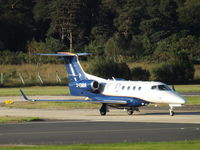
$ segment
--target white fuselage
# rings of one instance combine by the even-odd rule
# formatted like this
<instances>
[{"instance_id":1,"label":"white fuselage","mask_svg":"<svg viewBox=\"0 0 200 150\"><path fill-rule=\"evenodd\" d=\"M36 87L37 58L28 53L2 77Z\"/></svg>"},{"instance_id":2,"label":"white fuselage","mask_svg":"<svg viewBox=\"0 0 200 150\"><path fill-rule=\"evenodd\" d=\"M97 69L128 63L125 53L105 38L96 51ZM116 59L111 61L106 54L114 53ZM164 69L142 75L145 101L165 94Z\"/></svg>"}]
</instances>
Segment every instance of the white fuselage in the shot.
<instances>
[{"instance_id":1,"label":"white fuselage","mask_svg":"<svg viewBox=\"0 0 200 150\"><path fill-rule=\"evenodd\" d=\"M146 101L150 103L161 103L168 104L172 106L180 106L186 103L186 100L179 94L175 91L170 88L165 84L161 82L147 81L123 81L115 80L113 77L113 80L108 80L95 76L85 73L88 78L89 79L99 81L97 82L102 83L104 84L104 88L101 90L101 94L109 96L129 97L138 98Z\"/></svg>"},{"instance_id":2,"label":"white fuselage","mask_svg":"<svg viewBox=\"0 0 200 150\"><path fill-rule=\"evenodd\" d=\"M151 82L143 81L122 81L108 80L104 80L104 82L105 86L101 92L101 94L111 96L130 97L138 98L149 102L152 103L157 103L176 104L183 104L187 101L185 99L176 92L168 87L166 84L159 82L155 82L149 81Z\"/></svg>"}]
</instances>

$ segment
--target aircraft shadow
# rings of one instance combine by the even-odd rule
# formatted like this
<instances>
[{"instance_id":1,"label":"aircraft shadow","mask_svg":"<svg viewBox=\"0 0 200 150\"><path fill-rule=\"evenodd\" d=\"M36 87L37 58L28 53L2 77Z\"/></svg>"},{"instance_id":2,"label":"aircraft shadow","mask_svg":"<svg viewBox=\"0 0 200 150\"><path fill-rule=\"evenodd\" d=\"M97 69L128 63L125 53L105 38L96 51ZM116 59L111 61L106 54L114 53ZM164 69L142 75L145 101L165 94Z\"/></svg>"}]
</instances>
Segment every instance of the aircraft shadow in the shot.
<instances>
[{"instance_id":1,"label":"aircraft shadow","mask_svg":"<svg viewBox=\"0 0 200 150\"><path fill-rule=\"evenodd\" d=\"M159 116L157 115L164 116L169 116L169 112L151 112L153 113L149 112L145 113L145 111L143 114L142 110L140 113L136 113L132 115L133 117L136 116L148 116L152 115ZM200 112L188 112L190 111L186 112L176 112L175 110L175 116L187 115L192 116L196 116L200 115ZM121 114L115 113L117 114L107 114L106 116L113 116L111 117L120 116L130 116L125 113L124 114L120 113ZM91 114L89 115L87 116L99 116L101 115ZM105 117L105 116L101 116L104 117Z\"/></svg>"},{"instance_id":2,"label":"aircraft shadow","mask_svg":"<svg viewBox=\"0 0 200 150\"><path fill-rule=\"evenodd\" d=\"M175 112L175 115L200 115L200 112ZM169 113L165 112L161 112L163 113L150 113L136 114L139 115L169 115Z\"/></svg>"}]
</instances>

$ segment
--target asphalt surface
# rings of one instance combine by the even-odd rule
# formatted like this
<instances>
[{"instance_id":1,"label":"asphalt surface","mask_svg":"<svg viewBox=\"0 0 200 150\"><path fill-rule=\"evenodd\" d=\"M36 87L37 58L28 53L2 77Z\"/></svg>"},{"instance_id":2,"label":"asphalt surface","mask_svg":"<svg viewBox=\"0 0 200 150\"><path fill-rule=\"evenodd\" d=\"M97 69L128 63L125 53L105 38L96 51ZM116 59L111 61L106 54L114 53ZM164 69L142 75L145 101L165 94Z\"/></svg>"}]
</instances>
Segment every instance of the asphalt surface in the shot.
<instances>
[{"instance_id":1,"label":"asphalt surface","mask_svg":"<svg viewBox=\"0 0 200 150\"><path fill-rule=\"evenodd\" d=\"M111 122L99 122L77 121L47 121L43 122L37 122L17 124L0 124L0 144L17 144L34 145L57 144L84 144L105 143L126 142L159 141L168 141L191 140L200 140L200 124L192 124L160 123L151 123Z\"/></svg>"}]
</instances>

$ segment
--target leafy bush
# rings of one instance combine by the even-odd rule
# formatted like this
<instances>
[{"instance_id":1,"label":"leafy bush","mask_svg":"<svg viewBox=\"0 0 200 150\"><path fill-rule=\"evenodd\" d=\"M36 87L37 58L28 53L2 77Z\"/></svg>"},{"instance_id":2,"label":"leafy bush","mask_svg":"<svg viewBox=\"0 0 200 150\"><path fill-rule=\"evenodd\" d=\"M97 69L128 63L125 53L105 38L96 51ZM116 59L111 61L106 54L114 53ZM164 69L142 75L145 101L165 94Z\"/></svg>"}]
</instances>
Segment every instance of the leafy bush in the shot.
<instances>
[{"instance_id":1,"label":"leafy bush","mask_svg":"<svg viewBox=\"0 0 200 150\"><path fill-rule=\"evenodd\" d=\"M198 64L200 61L200 38L196 36L188 35L184 37L181 37L183 36L176 34L174 34L169 37L158 42L157 45L156 49L155 49L153 57L154 57L156 61L160 62L167 61L180 53L180 52L183 53L187 54L187 55L193 62ZM184 32L183 30L182 32Z\"/></svg>"},{"instance_id":2,"label":"leafy bush","mask_svg":"<svg viewBox=\"0 0 200 150\"><path fill-rule=\"evenodd\" d=\"M0 64L19 64L26 63L28 60L28 55L20 51L16 52L12 52L7 50L3 51L1 51L0 56Z\"/></svg>"},{"instance_id":3,"label":"leafy bush","mask_svg":"<svg viewBox=\"0 0 200 150\"><path fill-rule=\"evenodd\" d=\"M122 42L123 40L120 35L117 34L115 35L107 41L106 45L105 46L105 52L106 56L111 57L116 61L119 61L120 60L120 56L123 52L123 42Z\"/></svg>"},{"instance_id":4,"label":"leafy bush","mask_svg":"<svg viewBox=\"0 0 200 150\"><path fill-rule=\"evenodd\" d=\"M192 80L193 80L194 74L194 65L187 59L178 59L171 62L164 63L157 67L152 70L152 79L155 80L164 82L172 84L186 83Z\"/></svg>"},{"instance_id":5,"label":"leafy bush","mask_svg":"<svg viewBox=\"0 0 200 150\"><path fill-rule=\"evenodd\" d=\"M143 69L140 67L134 67L136 68L132 68L131 71L131 79L134 80L139 80L148 81L150 77L150 72L148 70L144 69Z\"/></svg>"},{"instance_id":6,"label":"leafy bush","mask_svg":"<svg viewBox=\"0 0 200 150\"><path fill-rule=\"evenodd\" d=\"M27 49L29 53L50 53L58 51L61 51L65 49L66 48L64 44L60 41L52 37L49 37L45 39L45 42L39 41L37 41L34 39L30 41L28 41L27 45Z\"/></svg>"},{"instance_id":7,"label":"leafy bush","mask_svg":"<svg viewBox=\"0 0 200 150\"><path fill-rule=\"evenodd\" d=\"M49 57L34 55L31 53L30 55L26 53L20 51L16 52L12 52L7 50L3 51L1 51L0 56L0 64L18 64L31 63L35 64L50 63L59 63L61 62L60 59L59 59L55 57Z\"/></svg>"},{"instance_id":8,"label":"leafy bush","mask_svg":"<svg viewBox=\"0 0 200 150\"><path fill-rule=\"evenodd\" d=\"M117 78L121 78L128 79L129 75L130 75L130 71L128 65L125 63L116 63L113 59L107 58L106 58L99 57L94 60L91 60L91 64L88 71L89 72L95 75L99 76L103 78L111 78L113 77Z\"/></svg>"}]
</instances>

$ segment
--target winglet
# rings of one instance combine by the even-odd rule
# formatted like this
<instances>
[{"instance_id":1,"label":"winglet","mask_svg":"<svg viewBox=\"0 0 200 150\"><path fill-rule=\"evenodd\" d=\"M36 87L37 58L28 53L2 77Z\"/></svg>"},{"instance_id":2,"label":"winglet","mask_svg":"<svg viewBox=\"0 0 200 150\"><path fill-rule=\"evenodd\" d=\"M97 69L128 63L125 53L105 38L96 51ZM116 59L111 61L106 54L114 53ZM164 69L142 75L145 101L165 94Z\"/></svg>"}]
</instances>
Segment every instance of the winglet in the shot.
<instances>
[{"instance_id":1,"label":"winglet","mask_svg":"<svg viewBox=\"0 0 200 150\"><path fill-rule=\"evenodd\" d=\"M22 95L25 100L29 100L27 96L26 96L22 90L21 88L20 91Z\"/></svg>"}]
</instances>

